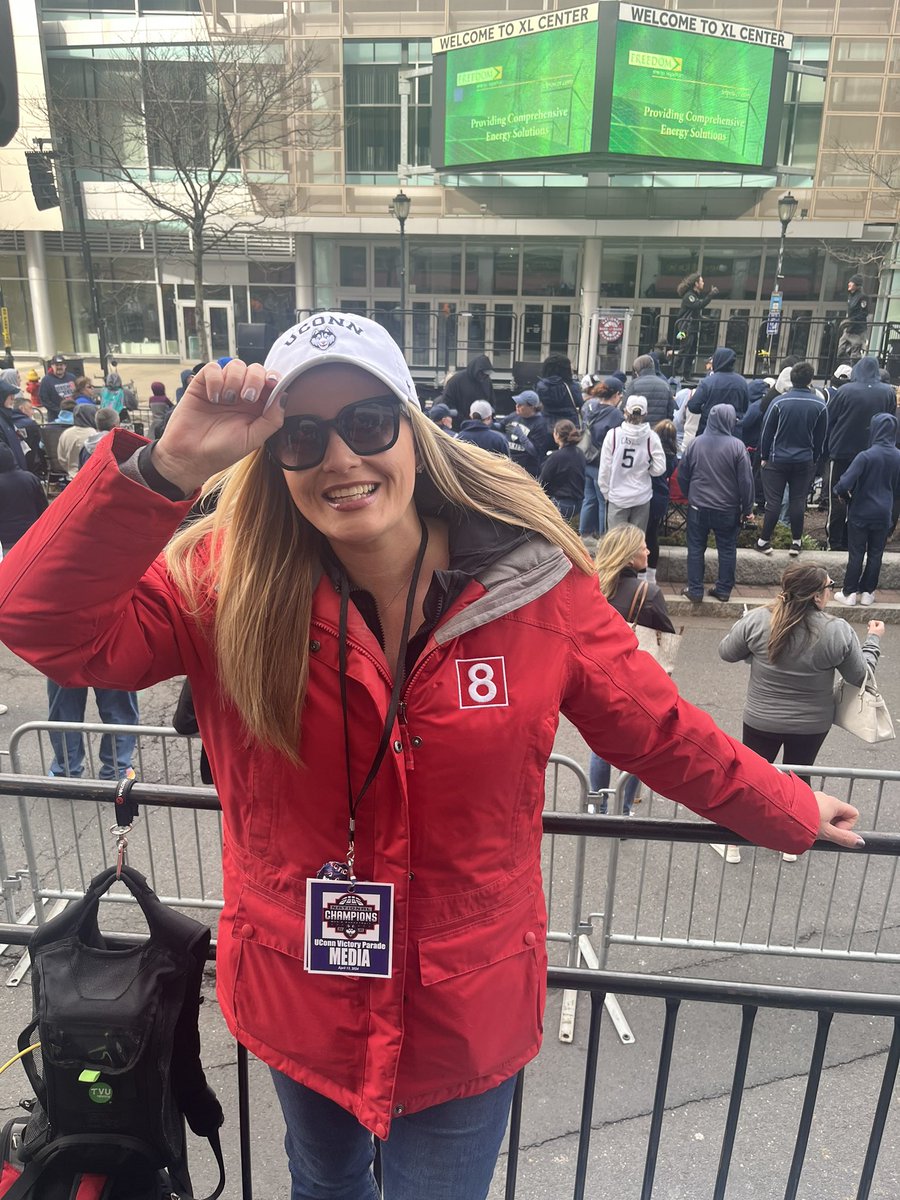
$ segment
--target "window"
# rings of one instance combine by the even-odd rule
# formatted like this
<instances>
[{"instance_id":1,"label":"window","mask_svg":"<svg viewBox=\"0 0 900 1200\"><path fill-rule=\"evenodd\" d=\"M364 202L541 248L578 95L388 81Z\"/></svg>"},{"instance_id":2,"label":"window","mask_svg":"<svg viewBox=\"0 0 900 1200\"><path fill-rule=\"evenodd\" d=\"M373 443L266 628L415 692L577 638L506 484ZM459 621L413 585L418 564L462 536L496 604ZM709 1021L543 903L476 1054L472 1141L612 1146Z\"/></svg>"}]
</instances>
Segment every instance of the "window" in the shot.
<instances>
[{"instance_id":1,"label":"window","mask_svg":"<svg viewBox=\"0 0 900 1200\"><path fill-rule=\"evenodd\" d=\"M644 250L642 262L641 287L641 295L647 297L656 297L677 298L676 289L683 277L698 269L699 255L699 248L669 249L648 248Z\"/></svg>"},{"instance_id":2,"label":"window","mask_svg":"<svg viewBox=\"0 0 900 1200\"><path fill-rule=\"evenodd\" d=\"M760 254L735 249L730 246L717 247L714 243L707 243L704 248L702 271L707 287L716 286L723 299L755 299L757 294L761 258Z\"/></svg>"},{"instance_id":3,"label":"window","mask_svg":"<svg viewBox=\"0 0 900 1200\"><path fill-rule=\"evenodd\" d=\"M787 165L813 168L816 162L821 130L825 91L825 81L822 77L789 72L786 82L786 101L782 127L779 160Z\"/></svg>"},{"instance_id":4,"label":"window","mask_svg":"<svg viewBox=\"0 0 900 1200\"><path fill-rule=\"evenodd\" d=\"M344 42L344 98L347 183L396 183L398 165L402 160L412 165L428 165L430 157L431 79L427 76L413 79L409 109L408 145L402 149L400 143L400 119L401 109L398 85L400 71L429 63L431 59L430 41L360 42L349 40Z\"/></svg>"},{"instance_id":5,"label":"window","mask_svg":"<svg viewBox=\"0 0 900 1200\"><path fill-rule=\"evenodd\" d=\"M635 293L637 270L637 251L603 244L600 292L603 297L633 297Z\"/></svg>"},{"instance_id":6,"label":"window","mask_svg":"<svg viewBox=\"0 0 900 1200\"><path fill-rule=\"evenodd\" d=\"M360 287L365 288L367 284L366 257L366 247L362 245L342 245L339 249L340 266L339 277L341 287Z\"/></svg>"},{"instance_id":7,"label":"window","mask_svg":"<svg viewBox=\"0 0 900 1200\"><path fill-rule=\"evenodd\" d=\"M445 244L417 244L410 247L409 254L409 278L414 292L444 295L458 295L460 291L462 254L459 248L451 248Z\"/></svg>"},{"instance_id":8,"label":"window","mask_svg":"<svg viewBox=\"0 0 900 1200\"><path fill-rule=\"evenodd\" d=\"M518 278L519 250L517 246L471 245L466 249L466 294L471 295L518 295Z\"/></svg>"},{"instance_id":9,"label":"window","mask_svg":"<svg viewBox=\"0 0 900 1200\"><path fill-rule=\"evenodd\" d=\"M525 247L523 261L522 295L535 295L574 296L575 292L578 255L576 247L548 248L531 248Z\"/></svg>"}]
</instances>

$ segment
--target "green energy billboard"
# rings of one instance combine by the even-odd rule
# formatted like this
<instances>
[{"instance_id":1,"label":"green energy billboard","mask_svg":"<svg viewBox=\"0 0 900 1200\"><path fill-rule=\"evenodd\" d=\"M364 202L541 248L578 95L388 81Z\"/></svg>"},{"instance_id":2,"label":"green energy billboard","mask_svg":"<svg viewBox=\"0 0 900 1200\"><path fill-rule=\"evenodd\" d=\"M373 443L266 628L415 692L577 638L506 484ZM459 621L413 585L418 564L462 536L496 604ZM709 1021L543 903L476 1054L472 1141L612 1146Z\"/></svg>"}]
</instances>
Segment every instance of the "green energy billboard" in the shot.
<instances>
[{"instance_id":1,"label":"green energy billboard","mask_svg":"<svg viewBox=\"0 0 900 1200\"><path fill-rule=\"evenodd\" d=\"M609 154L759 166L764 162L775 50L768 47L645 25L620 22L616 39L609 139Z\"/></svg>"},{"instance_id":2,"label":"green energy billboard","mask_svg":"<svg viewBox=\"0 0 900 1200\"><path fill-rule=\"evenodd\" d=\"M435 151L441 150L439 166L450 167L574 157L590 153L592 146L597 57L597 3L580 8L544 14L437 39L452 45L442 56L441 84L443 124Z\"/></svg>"},{"instance_id":3,"label":"green energy billboard","mask_svg":"<svg viewBox=\"0 0 900 1200\"><path fill-rule=\"evenodd\" d=\"M439 170L639 170L772 168L776 160L791 35L782 31L612 0L443 35L432 40L434 67L431 164Z\"/></svg>"}]
</instances>

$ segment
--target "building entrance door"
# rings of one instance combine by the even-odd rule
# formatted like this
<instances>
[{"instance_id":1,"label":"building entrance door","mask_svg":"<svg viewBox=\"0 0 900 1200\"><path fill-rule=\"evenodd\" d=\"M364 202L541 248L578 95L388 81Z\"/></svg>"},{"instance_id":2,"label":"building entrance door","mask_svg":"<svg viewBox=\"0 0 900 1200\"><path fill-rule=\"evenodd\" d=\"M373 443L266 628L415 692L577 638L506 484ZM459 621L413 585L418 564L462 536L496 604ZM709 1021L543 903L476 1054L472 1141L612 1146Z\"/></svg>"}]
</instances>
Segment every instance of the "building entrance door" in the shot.
<instances>
[{"instance_id":1,"label":"building entrance door","mask_svg":"<svg viewBox=\"0 0 900 1200\"><path fill-rule=\"evenodd\" d=\"M235 329L233 305L227 301L205 301L203 307L209 342L210 360L215 360L221 357L234 355ZM177 304L177 329L180 355L185 359L196 361L200 354L200 339L198 335L196 306L193 301L179 300Z\"/></svg>"}]
</instances>

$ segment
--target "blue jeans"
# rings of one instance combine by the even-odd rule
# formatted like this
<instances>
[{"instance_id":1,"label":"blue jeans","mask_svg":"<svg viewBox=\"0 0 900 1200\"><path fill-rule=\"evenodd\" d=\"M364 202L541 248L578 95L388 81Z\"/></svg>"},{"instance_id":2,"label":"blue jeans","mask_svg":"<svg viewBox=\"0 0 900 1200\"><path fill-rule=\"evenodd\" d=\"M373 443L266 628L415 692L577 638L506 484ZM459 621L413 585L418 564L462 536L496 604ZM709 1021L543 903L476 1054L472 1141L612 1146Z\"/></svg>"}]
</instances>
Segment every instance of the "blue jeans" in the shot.
<instances>
[{"instance_id":1,"label":"blue jeans","mask_svg":"<svg viewBox=\"0 0 900 1200\"><path fill-rule=\"evenodd\" d=\"M611 770L610 764L595 753L591 752L589 763L589 788L591 792L599 792L610 788ZM625 786L623 811L625 815L630 815L639 784L637 777L632 777ZM607 814L607 804L604 799L597 810L602 814Z\"/></svg>"},{"instance_id":2,"label":"blue jeans","mask_svg":"<svg viewBox=\"0 0 900 1200\"><path fill-rule=\"evenodd\" d=\"M49 773L54 776L80 777L83 773L85 753L83 737L80 733L68 733L50 732L50 739L54 752L54 758ZM79 725L84 722L88 688L63 688L48 678L49 720ZM132 692L94 688L94 692L101 720L106 724L121 725L139 725L137 694ZM101 761L99 779L111 780L122 778L131 766L136 740L134 736L118 735L113 738L105 734L101 739L99 756Z\"/></svg>"},{"instance_id":3,"label":"blue jeans","mask_svg":"<svg viewBox=\"0 0 900 1200\"><path fill-rule=\"evenodd\" d=\"M723 596L729 596L735 584L737 539L740 528L740 515L737 509L711 509L689 505L687 531L687 589L692 599L702 599L704 580L704 555L710 530L714 535L718 560L718 575L714 591Z\"/></svg>"},{"instance_id":4,"label":"blue jeans","mask_svg":"<svg viewBox=\"0 0 900 1200\"><path fill-rule=\"evenodd\" d=\"M848 551L847 566L842 587L844 596L857 591L875 593L878 583L884 551L889 532L889 526L885 524L874 525L858 524L851 519L847 522Z\"/></svg>"},{"instance_id":5,"label":"blue jeans","mask_svg":"<svg viewBox=\"0 0 900 1200\"><path fill-rule=\"evenodd\" d=\"M586 464L585 470L584 497L580 515L579 532L580 536L594 536L598 537L605 533L606 519L606 501L598 487L599 462Z\"/></svg>"},{"instance_id":6,"label":"blue jeans","mask_svg":"<svg viewBox=\"0 0 900 1200\"><path fill-rule=\"evenodd\" d=\"M508 1119L515 1083L515 1076L485 1093L443 1103L393 1120L389 1138L380 1145L384 1200L485 1200ZM374 1142L372 1134L339 1105L273 1069L272 1075L287 1127L285 1142L292 1179L291 1200L379 1200L380 1194L373 1177Z\"/></svg>"}]
</instances>

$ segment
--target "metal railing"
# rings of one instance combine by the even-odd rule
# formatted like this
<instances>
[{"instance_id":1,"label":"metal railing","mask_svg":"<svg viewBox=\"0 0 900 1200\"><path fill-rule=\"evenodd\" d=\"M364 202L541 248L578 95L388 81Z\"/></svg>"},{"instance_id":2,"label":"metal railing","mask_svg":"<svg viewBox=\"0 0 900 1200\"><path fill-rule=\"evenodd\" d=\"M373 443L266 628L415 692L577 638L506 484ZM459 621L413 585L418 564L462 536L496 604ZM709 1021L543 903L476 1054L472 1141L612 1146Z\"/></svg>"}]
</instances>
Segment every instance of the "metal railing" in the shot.
<instances>
[{"instance_id":1,"label":"metal railing","mask_svg":"<svg viewBox=\"0 0 900 1200\"><path fill-rule=\"evenodd\" d=\"M673 835L666 845L640 844L626 850L619 841L612 843L606 873L603 910L584 915L584 931L589 934L598 920L602 925L597 956L600 967L606 967L613 946L636 946L825 959L852 962L900 963L900 932L887 918L900 907L899 861L851 855L836 860L809 853L794 862L728 834L723 838L707 837L708 824L688 810L649 791L640 811L650 819L663 816ZM778 769L811 774L814 787L835 794L861 810L860 828L881 831L885 817L896 826L896 810L891 802L900 798L900 772L828 767L783 766ZM726 843L740 846L741 863L727 863L723 853ZM627 775L618 779L614 811L621 812ZM646 886L651 877L660 887Z\"/></svg>"},{"instance_id":2,"label":"metal railing","mask_svg":"<svg viewBox=\"0 0 900 1200\"><path fill-rule=\"evenodd\" d=\"M767 986L550 967L549 988L590 992L591 1010L586 1042L574 1161L554 1147L525 1146L528 1161L542 1168L536 1192L522 1176L523 1107L534 1088L524 1083L542 1068L530 1067L520 1076L513 1103L505 1177L505 1200L548 1194L572 1195L575 1200L599 1194L610 1167L591 1151L600 1105L609 1103L598 1089L601 1067L601 1034L604 1003L612 992L638 1000L642 1050L617 1051L639 1056L627 1068L652 1084L652 1101L641 1114L647 1125L645 1149L619 1156L613 1191L624 1195L622 1178L639 1156L641 1200L651 1200L671 1150L680 1170L693 1152L680 1129L669 1142L664 1135L677 1110L696 1097L696 1053L678 1057L679 1035L690 1021L681 1014L702 1010L701 1031L712 1030L712 1006L740 1007L742 1017L733 1050L720 1030L715 1034L716 1096L726 1107L720 1140L714 1141L715 1128L705 1125L703 1139L707 1170L715 1158L712 1200L724 1200L741 1135L748 1137L745 1127L763 1120L768 1172L784 1170L785 1181L774 1186L788 1200L796 1200L805 1171L812 1163L820 1176L815 1194L829 1200L848 1195L848 1177L853 1170L857 1200L869 1200L895 1090L900 1054L900 999L897 995ZM723 828L698 821L665 821L559 812L544 815L545 832L553 838L588 839L673 842L680 845L732 838ZM792 1070L791 1081L804 1080L800 1108L793 1094L767 1097L759 1112L748 1111L747 1093L760 1087L758 1066L786 1053L781 1034L765 1022L774 1012L790 1013L790 1051L801 1054L802 1013L815 1015L805 1071ZM830 1067L826 1053L835 1018L863 1022L866 1051L855 1063L865 1075L857 1082L866 1110L849 1112L844 1090L820 1103ZM247 1054L239 1049L238 1117L243 1200L253 1200ZM865 851L846 850L829 843L817 843L813 853L825 861L898 860L900 837L868 831ZM11 795L32 785L43 793L52 788L94 804L97 784L74 780L32 779L0 776L0 794ZM168 792L157 784L137 786L165 806L208 807L209 796ZM0 924L0 939L23 946L35 928ZM858 1168L847 1160L848 1126L860 1125ZM657 1050L652 1033L659 1027L658 1005L665 1007ZM111 944L133 943L134 938L111 934ZM784 1138L788 1141L779 1159L774 1134ZM837 1155L833 1132L836 1121L841 1133ZM547 1112L546 1093L541 1093L541 1111ZM821 1110L837 1105L834 1117Z\"/></svg>"}]
</instances>

